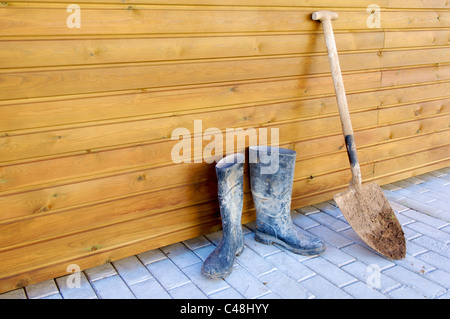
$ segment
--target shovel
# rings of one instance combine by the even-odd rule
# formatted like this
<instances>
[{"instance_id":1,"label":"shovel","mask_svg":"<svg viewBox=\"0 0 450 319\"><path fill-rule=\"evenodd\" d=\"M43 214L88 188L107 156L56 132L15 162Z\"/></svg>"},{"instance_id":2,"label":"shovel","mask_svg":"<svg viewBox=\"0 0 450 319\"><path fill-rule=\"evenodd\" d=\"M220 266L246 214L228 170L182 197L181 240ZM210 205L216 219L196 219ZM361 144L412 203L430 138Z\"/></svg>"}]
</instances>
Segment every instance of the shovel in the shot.
<instances>
[{"instance_id":1,"label":"shovel","mask_svg":"<svg viewBox=\"0 0 450 319\"><path fill-rule=\"evenodd\" d=\"M357 234L367 245L379 253L391 259L401 259L405 257L406 245L403 230L381 189L376 183L362 185L361 172L357 156L356 148L350 116L336 46L331 20L337 19L339 14L329 11L317 11L312 14L312 19L322 21L327 50L338 106L348 156L351 168L352 176L348 190L334 196L335 201L346 219Z\"/></svg>"}]
</instances>

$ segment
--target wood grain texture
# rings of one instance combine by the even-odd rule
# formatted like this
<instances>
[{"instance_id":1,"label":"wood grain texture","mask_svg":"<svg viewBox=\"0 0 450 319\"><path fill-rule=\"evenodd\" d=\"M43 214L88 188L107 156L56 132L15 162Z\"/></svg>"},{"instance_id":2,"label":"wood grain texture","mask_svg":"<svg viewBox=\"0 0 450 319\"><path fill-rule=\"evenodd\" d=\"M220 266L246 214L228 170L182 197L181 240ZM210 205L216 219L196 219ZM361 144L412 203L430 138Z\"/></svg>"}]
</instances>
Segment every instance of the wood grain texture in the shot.
<instances>
[{"instance_id":1,"label":"wood grain texture","mask_svg":"<svg viewBox=\"0 0 450 319\"><path fill-rule=\"evenodd\" d=\"M214 127L225 137L227 128L242 128L236 138L243 140L250 130L279 129L279 146L295 150L297 155L292 202L292 209L326 200L346 188L351 178L321 25L311 20L311 13L322 7L337 11L340 17L333 23L364 182L388 183L450 165L450 14L448 2L433 0L384 0L376 2L380 9L380 28L371 28L367 22L373 18L373 1L359 0L125 0L81 0L81 28L67 28L69 0L18 0L0 5L0 205L4 208L0 214L0 293L66 274L67 265L75 263L84 269L198 236L220 229L214 162L193 163L203 155L194 149L194 141L209 153L211 140L201 138L206 129ZM192 132L190 154L182 154L187 163L174 164L170 152L179 141L171 139L172 131L180 126ZM245 167L243 223L255 219L247 171ZM210 154L219 158L227 149L244 150L251 142L238 146L232 138ZM195 131L194 120L202 120L202 129Z\"/></svg>"}]
</instances>

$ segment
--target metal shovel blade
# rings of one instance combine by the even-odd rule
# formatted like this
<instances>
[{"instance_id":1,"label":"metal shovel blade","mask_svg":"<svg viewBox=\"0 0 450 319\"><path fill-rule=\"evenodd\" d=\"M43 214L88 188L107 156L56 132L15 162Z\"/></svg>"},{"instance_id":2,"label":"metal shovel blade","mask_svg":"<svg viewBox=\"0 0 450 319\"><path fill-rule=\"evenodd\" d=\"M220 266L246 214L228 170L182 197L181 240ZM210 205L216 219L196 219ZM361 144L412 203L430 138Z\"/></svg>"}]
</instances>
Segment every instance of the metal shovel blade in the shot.
<instances>
[{"instance_id":1,"label":"metal shovel blade","mask_svg":"<svg viewBox=\"0 0 450 319\"><path fill-rule=\"evenodd\" d=\"M391 259L401 259L405 257L406 251L406 244L403 230L390 205L379 186L375 182L363 185L357 185L356 187L351 184L348 190L335 195L334 199L338 205L342 213L354 230L363 241L373 249L383 255Z\"/></svg>"}]
</instances>

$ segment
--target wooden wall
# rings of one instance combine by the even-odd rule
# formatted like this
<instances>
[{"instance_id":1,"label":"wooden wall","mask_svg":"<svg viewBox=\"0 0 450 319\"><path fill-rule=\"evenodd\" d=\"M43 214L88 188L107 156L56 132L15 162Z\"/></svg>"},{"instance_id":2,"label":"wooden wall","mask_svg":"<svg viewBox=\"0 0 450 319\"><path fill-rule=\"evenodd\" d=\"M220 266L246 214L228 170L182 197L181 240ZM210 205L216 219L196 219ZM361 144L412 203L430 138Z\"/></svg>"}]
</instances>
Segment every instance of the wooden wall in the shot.
<instances>
[{"instance_id":1,"label":"wooden wall","mask_svg":"<svg viewBox=\"0 0 450 319\"><path fill-rule=\"evenodd\" d=\"M66 10L73 0L27 0L0 3L0 267L0 292L66 274L68 264L76 263L83 269L197 236L218 229L220 225L216 196L216 178L213 164L201 163L174 164L171 159L172 129L183 126L193 132L193 120L202 120L203 128L279 128L281 146L298 151L292 206L296 208L328 199L346 187L350 176L321 27L309 17L317 9L333 9L341 16L334 24L364 180L383 184L447 166L450 161L450 3L441 0L79 0L81 28L68 28L66 22L71 13ZM372 2L380 6L381 28L368 28L367 20L379 13L366 10ZM247 179L243 222L254 219Z\"/></svg>"}]
</instances>

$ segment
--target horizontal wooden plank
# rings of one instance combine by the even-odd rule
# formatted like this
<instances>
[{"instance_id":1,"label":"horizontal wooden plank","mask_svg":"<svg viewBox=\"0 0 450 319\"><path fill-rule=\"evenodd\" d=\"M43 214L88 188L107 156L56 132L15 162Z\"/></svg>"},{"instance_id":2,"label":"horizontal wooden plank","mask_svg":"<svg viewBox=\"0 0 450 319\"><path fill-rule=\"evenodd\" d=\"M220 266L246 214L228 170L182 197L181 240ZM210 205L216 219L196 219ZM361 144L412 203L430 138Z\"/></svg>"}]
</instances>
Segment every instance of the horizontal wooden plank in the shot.
<instances>
[{"instance_id":1,"label":"horizontal wooden plank","mask_svg":"<svg viewBox=\"0 0 450 319\"><path fill-rule=\"evenodd\" d=\"M130 9L128 5L123 5L121 9L111 9L106 6L102 9L92 9L87 5L80 4L83 15L81 28L69 28L66 23L69 14L66 9L67 5L62 5L58 7L37 8L17 7L4 7L0 12L0 16L4 21L3 36L12 36L37 34L42 35L78 35L101 34L147 34L202 33L292 31L304 30L309 31L319 30L320 24L311 19L311 10L272 10L268 9L240 10L200 8L191 7L187 9L151 9L134 6ZM356 29L366 28L367 13L343 13L342 16L351 15L353 20L343 19L336 23L336 29L347 29L351 26Z\"/></svg>"},{"instance_id":2,"label":"horizontal wooden plank","mask_svg":"<svg viewBox=\"0 0 450 319\"><path fill-rule=\"evenodd\" d=\"M444 8L450 8L450 4L448 1L438 0L411 0L407 1L403 0L389 0L388 7L391 8L402 8L406 9L413 8L431 8L435 9Z\"/></svg>"},{"instance_id":3,"label":"horizontal wooden plank","mask_svg":"<svg viewBox=\"0 0 450 319\"><path fill-rule=\"evenodd\" d=\"M67 69L59 68L44 70L27 69L0 74L0 99L2 100L75 94L173 86L248 80L254 79L282 77L329 73L329 62L326 54L317 56L301 56L261 58L243 58L204 60L173 62L161 62L126 65L107 65L103 66L71 68ZM450 62L450 47L427 49L403 51L394 50L390 51L341 54L340 60L343 71L371 70L388 67L410 66Z\"/></svg>"},{"instance_id":4,"label":"horizontal wooden plank","mask_svg":"<svg viewBox=\"0 0 450 319\"><path fill-rule=\"evenodd\" d=\"M385 41L384 48L403 48L419 46L431 46L450 45L450 30L442 29L431 29L429 30L416 30L394 31L385 31Z\"/></svg>"},{"instance_id":5,"label":"horizontal wooden plank","mask_svg":"<svg viewBox=\"0 0 450 319\"><path fill-rule=\"evenodd\" d=\"M162 37L124 38L57 40L22 40L0 41L0 61L2 68L15 68L53 66L80 65L133 62L142 62L195 59L274 55L285 54L300 54L325 52L325 45L322 33L309 34L251 35L232 36ZM450 45L450 30L413 31L399 32L384 32L380 31L336 33L336 41L340 52L361 50L401 48Z\"/></svg>"},{"instance_id":6,"label":"horizontal wooden plank","mask_svg":"<svg viewBox=\"0 0 450 319\"><path fill-rule=\"evenodd\" d=\"M381 125L387 125L396 123L396 122L404 120L404 121L409 120L414 117L418 118L423 117L430 116L450 112L450 98L446 99L426 102L419 102L417 103L393 107L384 108L379 113L378 123Z\"/></svg>"},{"instance_id":7,"label":"horizontal wooden plank","mask_svg":"<svg viewBox=\"0 0 450 319\"><path fill-rule=\"evenodd\" d=\"M353 0L342 0L338 2L331 0L304 0L300 2L297 0L229 0L225 1L221 0L128 0L124 1L120 0L96 0L95 3L141 4L152 5L177 5L200 6L246 6L283 7L325 7L329 8L334 7L358 7L365 8L374 2L371 0L359 0L356 2ZM42 2L42 0L16 0L12 3L17 3L24 2L28 3L37 2ZM44 2L73 3L69 0L47 0ZM376 3L382 7L387 7L388 0L380 0ZM80 0L76 3L91 3L91 0Z\"/></svg>"},{"instance_id":8,"label":"horizontal wooden plank","mask_svg":"<svg viewBox=\"0 0 450 319\"><path fill-rule=\"evenodd\" d=\"M439 147L425 152L415 153L397 157L384 161L379 161L375 163L374 170L374 177L386 175L390 174L398 170L409 168L413 168L416 166L425 165L425 164L446 159L449 159L450 149L450 145Z\"/></svg>"},{"instance_id":9,"label":"horizontal wooden plank","mask_svg":"<svg viewBox=\"0 0 450 319\"><path fill-rule=\"evenodd\" d=\"M397 86L417 83L424 82L429 82L447 79L450 79L450 65L442 65L438 63L431 67L416 67L399 69L393 70L391 69L387 70L383 70L382 75L382 86Z\"/></svg>"},{"instance_id":10,"label":"horizontal wooden plank","mask_svg":"<svg viewBox=\"0 0 450 319\"><path fill-rule=\"evenodd\" d=\"M215 58L220 58L290 54L318 53L326 51L324 39L321 33L312 34L250 35L233 36L171 37L100 39L50 40L35 40L31 42L27 40L0 41L0 65L4 68L16 68L46 66L82 65L112 63L139 62ZM340 51L351 51L383 48L384 32L356 32L354 33L339 33L335 35Z\"/></svg>"},{"instance_id":11,"label":"horizontal wooden plank","mask_svg":"<svg viewBox=\"0 0 450 319\"><path fill-rule=\"evenodd\" d=\"M66 23L69 14L66 9L66 5L62 4L57 7L33 8L29 6L19 7L10 6L2 8L0 15L4 22L3 36L54 35L145 34L210 33L251 32L268 32L281 31L285 32L300 31L318 31L321 24L311 19L311 14L314 10L293 9L289 10L276 10L259 8L250 10L226 9L211 9L211 7L182 9L155 8L136 5L131 7L125 3L120 9L112 8L93 9L86 5L80 4L83 15L81 28L69 28ZM386 29L415 28L442 28L450 26L449 12L443 11L416 11L413 16L406 12L400 11L386 11L381 14L381 26ZM371 13L364 9L352 11L339 11L339 19L333 22L334 28L338 30L367 30L371 27L366 23Z\"/></svg>"}]
</instances>

